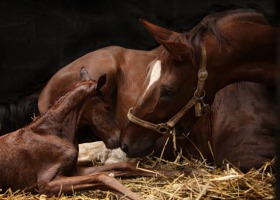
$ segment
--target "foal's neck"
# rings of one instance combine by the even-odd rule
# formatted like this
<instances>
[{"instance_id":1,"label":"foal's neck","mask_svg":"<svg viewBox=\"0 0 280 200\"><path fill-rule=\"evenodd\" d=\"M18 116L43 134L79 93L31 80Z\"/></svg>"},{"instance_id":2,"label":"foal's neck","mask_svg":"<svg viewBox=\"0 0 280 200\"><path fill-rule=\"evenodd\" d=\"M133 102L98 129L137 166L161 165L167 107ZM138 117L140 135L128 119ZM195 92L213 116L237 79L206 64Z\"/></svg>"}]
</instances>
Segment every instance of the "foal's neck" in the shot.
<instances>
[{"instance_id":1,"label":"foal's neck","mask_svg":"<svg viewBox=\"0 0 280 200\"><path fill-rule=\"evenodd\" d=\"M81 117L83 104L86 99L90 96L89 88L92 84L84 84L79 86L62 97L57 101L53 107L40 118L34 122L31 128L36 129L38 133L47 133L59 135L61 137L67 138L74 142L75 134Z\"/></svg>"}]
</instances>

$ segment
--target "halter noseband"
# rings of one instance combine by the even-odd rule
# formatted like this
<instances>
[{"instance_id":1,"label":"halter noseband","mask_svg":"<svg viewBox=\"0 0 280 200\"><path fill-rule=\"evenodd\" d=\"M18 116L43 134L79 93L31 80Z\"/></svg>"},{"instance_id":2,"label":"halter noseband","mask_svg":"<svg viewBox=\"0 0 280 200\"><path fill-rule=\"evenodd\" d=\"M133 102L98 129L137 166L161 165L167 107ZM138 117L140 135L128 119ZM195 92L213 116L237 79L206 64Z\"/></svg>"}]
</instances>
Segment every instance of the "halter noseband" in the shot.
<instances>
[{"instance_id":1,"label":"halter noseband","mask_svg":"<svg viewBox=\"0 0 280 200\"><path fill-rule=\"evenodd\" d=\"M206 50L204 45L202 45L201 48L202 61L198 72L198 80L197 87L194 93L192 98L168 121L166 123L162 123L156 124L138 118L131 113L131 111L133 107L129 109L127 116L130 121L138 125L148 129L156 131L164 135L164 134L171 133L173 129L180 119L194 106L195 111L195 115L198 117L202 115L202 111L205 110L209 109L209 105L204 103L203 99L205 96L205 92L204 87L205 81L208 77L208 73L206 69Z\"/></svg>"}]
</instances>

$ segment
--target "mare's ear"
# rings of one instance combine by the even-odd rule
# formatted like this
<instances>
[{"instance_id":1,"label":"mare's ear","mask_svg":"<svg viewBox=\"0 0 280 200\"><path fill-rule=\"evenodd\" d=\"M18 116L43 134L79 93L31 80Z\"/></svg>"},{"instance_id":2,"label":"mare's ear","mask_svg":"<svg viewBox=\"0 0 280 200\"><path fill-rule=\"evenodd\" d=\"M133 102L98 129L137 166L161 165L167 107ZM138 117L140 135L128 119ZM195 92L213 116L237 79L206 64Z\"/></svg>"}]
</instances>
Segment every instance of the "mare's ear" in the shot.
<instances>
[{"instance_id":1,"label":"mare's ear","mask_svg":"<svg viewBox=\"0 0 280 200\"><path fill-rule=\"evenodd\" d=\"M97 85L96 89L99 90L105 85L107 77L106 78L106 74L103 75L99 78L97 82Z\"/></svg>"},{"instance_id":2,"label":"mare's ear","mask_svg":"<svg viewBox=\"0 0 280 200\"><path fill-rule=\"evenodd\" d=\"M139 19L140 23L150 32L153 37L157 40L157 38L161 39L162 40L166 40L172 36L173 35L181 35L180 33L173 31L167 29L156 25L149 22L143 19Z\"/></svg>"},{"instance_id":3,"label":"mare's ear","mask_svg":"<svg viewBox=\"0 0 280 200\"><path fill-rule=\"evenodd\" d=\"M158 26L146 21L147 20L140 19L140 21L144 27L148 30L155 39L160 44L173 56L178 60L183 61L188 59L192 62L193 62L192 58L191 53L192 46L191 45L187 40L183 34L163 28L163 27Z\"/></svg>"},{"instance_id":4,"label":"mare's ear","mask_svg":"<svg viewBox=\"0 0 280 200\"><path fill-rule=\"evenodd\" d=\"M91 80L90 76L88 72L85 68L84 66L83 66L80 71L80 75L81 81L87 81Z\"/></svg>"},{"instance_id":5,"label":"mare's ear","mask_svg":"<svg viewBox=\"0 0 280 200\"><path fill-rule=\"evenodd\" d=\"M174 57L178 60L180 61L184 61L187 60L192 63L194 62L192 52L192 47L189 45L184 44L186 43L174 41L168 40L162 40L158 38L155 37L160 44Z\"/></svg>"}]
</instances>

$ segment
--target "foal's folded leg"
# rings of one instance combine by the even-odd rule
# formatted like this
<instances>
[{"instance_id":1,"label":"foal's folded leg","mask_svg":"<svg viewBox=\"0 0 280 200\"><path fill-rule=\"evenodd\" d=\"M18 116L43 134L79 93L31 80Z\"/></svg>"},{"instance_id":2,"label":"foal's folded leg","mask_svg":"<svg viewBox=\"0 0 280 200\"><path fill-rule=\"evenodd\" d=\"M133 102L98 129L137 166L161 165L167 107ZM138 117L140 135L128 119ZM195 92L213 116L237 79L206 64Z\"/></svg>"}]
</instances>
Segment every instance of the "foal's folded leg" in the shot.
<instances>
[{"instance_id":1,"label":"foal's folded leg","mask_svg":"<svg viewBox=\"0 0 280 200\"><path fill-rule=\"evenodd\" d=\"M54 179L41 188L39 188L40 193L46 194L48 196L55 196L59 194L59 193L66 194L72 194L74 190L75 191L87 190L92 189L103 189L105 188L113 191L126 197L130 199L135 200L143 199L124 186L116 179L107 175L104 173L98 173L98 174L83 176L77 176L69 177L61 176Z\"/></svg>"},{"instance_id":2,"label":"foal's folded leg","mask_svg":"<svg viewBox=\"0 0 280 200\"><path fill-rule=\"evenodd\" d=\"M159 170L143 168L138 168L136 163L126 162L119 162L121 163L117 163L100 166L88 167L79 167L79 169L77 173L77 175L86 175L90 174L101 173L102 172L112 176L119 177L128 177L139 176L152 177L156 176L161 175L171 178L178 176L182 174L187 175L192 173L191 169L187 170L165 170L159 169Z\"/></svg>"}]
</instances>

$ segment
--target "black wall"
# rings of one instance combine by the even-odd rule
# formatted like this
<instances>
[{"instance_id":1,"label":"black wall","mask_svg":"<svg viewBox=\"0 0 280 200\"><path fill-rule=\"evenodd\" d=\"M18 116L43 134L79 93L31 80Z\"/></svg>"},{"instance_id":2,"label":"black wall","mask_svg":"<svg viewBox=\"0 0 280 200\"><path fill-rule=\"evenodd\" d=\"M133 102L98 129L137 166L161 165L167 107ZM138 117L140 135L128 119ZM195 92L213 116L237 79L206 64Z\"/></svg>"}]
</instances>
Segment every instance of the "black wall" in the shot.
<instances>
[{"instance_id":1,"label":"black wall","mask_svg":"<svg viewBox=\"0 0 280 200\"><path fill-rule=\"evenodd\" d=\"M89 52L102 47L110 45L119 45L130 48L139 49L149 49L157 45L153 39L139 23L138 18L144 18L155 23L177 31L188 30L200 20L205 15L214 10L218 10L225 6L233 8L237 6L250 6L257 7L267 13L274 24L275 22L276 10L276 1L272 0L198 0L194 1L190 0L95 0L88 1L76 0L0 0L0 103L14 103L22 96L30 94L41 88L52 75L59 69L75 59Z\"/></svg>"}]
</instances>

